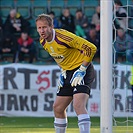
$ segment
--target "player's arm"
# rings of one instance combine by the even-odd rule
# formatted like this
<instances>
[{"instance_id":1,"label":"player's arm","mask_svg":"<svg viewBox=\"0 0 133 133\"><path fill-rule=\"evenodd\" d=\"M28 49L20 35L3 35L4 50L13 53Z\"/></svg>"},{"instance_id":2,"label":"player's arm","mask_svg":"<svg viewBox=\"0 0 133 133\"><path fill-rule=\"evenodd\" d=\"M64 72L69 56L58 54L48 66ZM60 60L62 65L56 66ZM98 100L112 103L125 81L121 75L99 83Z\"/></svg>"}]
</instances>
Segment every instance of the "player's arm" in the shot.
<instances>
[{"instance_id":1,"label":"player's arm","mask_svg":"<svg viewBox=\"0 0 133 133\"><path fill-rule=\"evenodd\" d=\"M82 65L86 67L88 67L90 63L90 62L83 61Z\"/></svg>"},{"instance_id":2,"label":"player's arm","mask_svg":"<svg viewBox=\"0 0 133 133\"><path fill-rule=\"evenodd\" d=\"M95 45L92 43L88 41L83 38L79 37L76 36L76 40L75 38L71 43L72 47L79 49L84 55L84 61L89 62L91 62L95 54L97 49Z\"/></svg>"},{"instance_id":3,"label":"player's arm","mask_svg":"<svg viewBox=\"0 0 133 133\"><path fill-rule=\"evenodd\" d=\"M91 62L97 49L96 46L83 38L80 37L72 33L65 30L60 29L56 34L58 33L60 37L61 36L62 37L63 35L64 40L67 45L69 45L69 47L78 49L79 50L84 54L84 60L87 62Z\"/></svg>"},{"instance_id":4,"label":"player's arm","mask_svg":"<svg viewBox=\"0 0 133 133\"><path fill-rule=\"evenodd\" d=\"M79 49L83 52L84 56L84 60L78 70L75 71L70 82L72 86L74 86L81 85L82 83L82 81L86 73L86 70L92 60L94 55L95 55L97 49L95 45L91 43L86 40L81 38L77 38L77 39L73 45L75 45L73 46ZM78 48L77 46L78 44Z\"/></svg>"}]
</instances>

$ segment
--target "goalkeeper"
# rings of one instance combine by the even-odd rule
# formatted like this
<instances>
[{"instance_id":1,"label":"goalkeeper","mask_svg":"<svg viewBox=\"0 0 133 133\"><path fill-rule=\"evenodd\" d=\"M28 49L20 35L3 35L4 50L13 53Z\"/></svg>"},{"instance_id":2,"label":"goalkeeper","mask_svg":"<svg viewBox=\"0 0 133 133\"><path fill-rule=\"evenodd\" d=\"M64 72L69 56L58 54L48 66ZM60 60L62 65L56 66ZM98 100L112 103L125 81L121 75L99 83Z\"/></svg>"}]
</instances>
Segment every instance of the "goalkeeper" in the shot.
<instances>
[{"instance_id":1,"label":"goalkeeper","mask_svg":"<svg viewBox=\"0 0 133 133\"><path fill-rule=\"evenodd\" d=\"M53 21L49 15L45 14L42 14L37 17L36 22L37 30L40 36L40 42L43 47L54 59L57 63L61 69L61 74L59 78L57 94L53 107L55 116L54 125L56 133L64 133L66 132L67 124L67 117L66 110L69 104L73 101L73 106L78 118L78 124L80 132L81 133L90 133L90 117L87 111L86 106L90 93L91 85L94 79L94 70L93 66L91 62L96 51L96 49L95 45L80 37L72 33L62 29L54 29L53 25Z\"/></svg>"}]
</instances>

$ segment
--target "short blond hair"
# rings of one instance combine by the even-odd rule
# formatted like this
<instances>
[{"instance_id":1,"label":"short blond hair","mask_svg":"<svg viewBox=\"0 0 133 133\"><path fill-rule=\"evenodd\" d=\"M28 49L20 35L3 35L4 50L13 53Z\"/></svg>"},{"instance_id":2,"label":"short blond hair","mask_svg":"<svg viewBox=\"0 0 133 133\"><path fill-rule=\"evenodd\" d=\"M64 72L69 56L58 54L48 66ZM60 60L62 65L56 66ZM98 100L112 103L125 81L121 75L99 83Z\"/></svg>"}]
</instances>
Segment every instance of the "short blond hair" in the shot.
<instances>
[{"instance_id":1,"label":"short blond hair","mask_svg":"<svg viewBox=\"0 0 133 133\"><path fill-rule=\"evenodd\" d=\"M53 20L50 15L46 14L43 13L43 14L38 15L37 19L36 17L36 23L38 20L47 21L49 26L52 26L53 24Z\"/></svg>"}]
</instances>

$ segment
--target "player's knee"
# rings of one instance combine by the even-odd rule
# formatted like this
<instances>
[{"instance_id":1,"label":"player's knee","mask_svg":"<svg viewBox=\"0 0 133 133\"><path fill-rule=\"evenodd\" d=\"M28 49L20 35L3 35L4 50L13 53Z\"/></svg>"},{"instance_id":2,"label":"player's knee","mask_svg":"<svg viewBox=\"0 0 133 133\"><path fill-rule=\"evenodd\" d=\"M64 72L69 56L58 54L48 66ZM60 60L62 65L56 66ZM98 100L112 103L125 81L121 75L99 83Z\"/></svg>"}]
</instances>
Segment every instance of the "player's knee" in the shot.
<instances>
[{"instance_id":1,"label":"player's knee","mask_svg":"<svg viewBox=\"0 0 133 133\"><path fill-rule=\"evenodd\" d=\"M53 103L53 108L54 112L59 113L65 112L64 111L61 107L60 105L54 104Z\"/></svg>"},{"instance_id":2,"label":"player's knee","mask_svg":"<svg viewBox=\"0 0 133 133\"><path fill-rule=\"evenodd\" d=\"M77 102L76 102L72 104L74 105L73 106L76 113L77 113L84 109L84 106L81 104Z\"/></svg>"}]
</instances>

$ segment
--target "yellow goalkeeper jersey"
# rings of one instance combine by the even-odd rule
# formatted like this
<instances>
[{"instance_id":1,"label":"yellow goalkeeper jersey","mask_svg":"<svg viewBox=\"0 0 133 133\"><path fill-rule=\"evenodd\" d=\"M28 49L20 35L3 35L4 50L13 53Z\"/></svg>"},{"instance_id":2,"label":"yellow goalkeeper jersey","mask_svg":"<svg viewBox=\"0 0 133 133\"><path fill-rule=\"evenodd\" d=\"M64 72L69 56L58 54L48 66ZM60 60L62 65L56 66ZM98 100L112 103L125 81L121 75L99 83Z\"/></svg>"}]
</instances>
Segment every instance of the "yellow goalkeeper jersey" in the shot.
<instances>
[{"instance_id":1,"label":"yellow goalkeeper jersey","mask_svg":"<svg viewBox=\"0 0 133 133\"><path fill-rule=\"evenodd\" d=\"M46 40L42 39L40 39L40 42L43 47L54 59L60 67L64 70L71 70L76 68L81 65L83 61L90 62L91 62L94 55L97 49L95 45L80 37L72 33L62 29L53 29L53 40L52 38L51 42L47 42Z\"/></svg>"}]
</instances>

